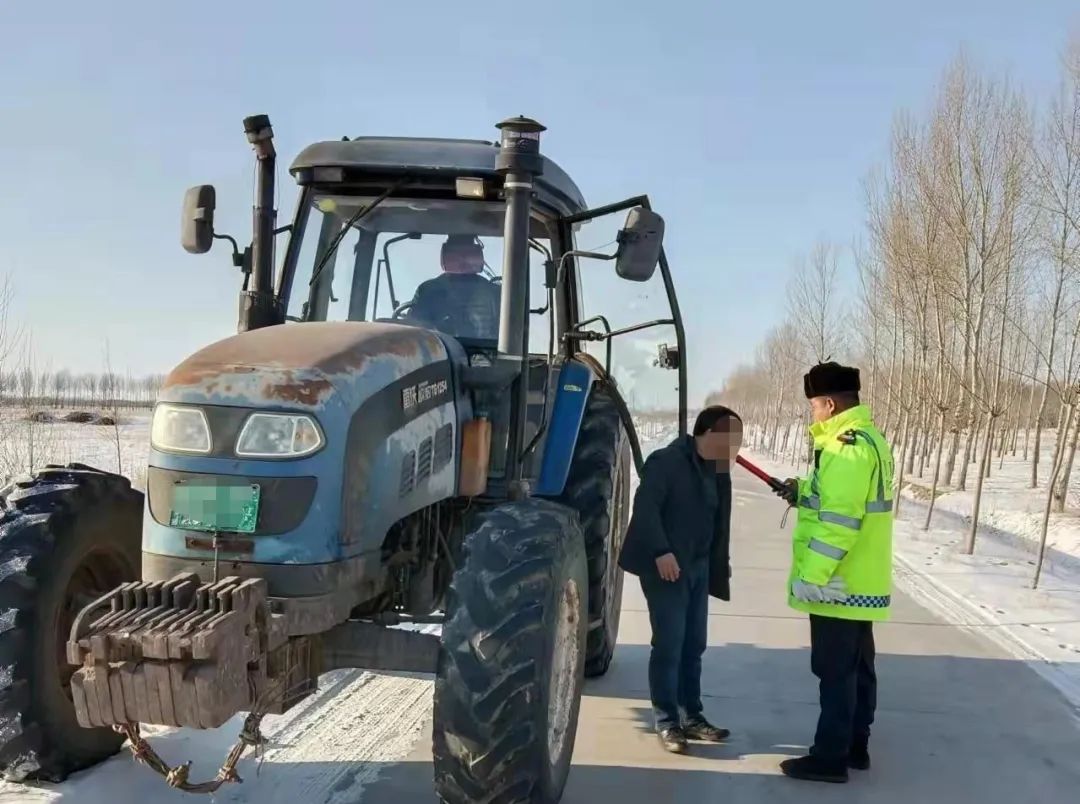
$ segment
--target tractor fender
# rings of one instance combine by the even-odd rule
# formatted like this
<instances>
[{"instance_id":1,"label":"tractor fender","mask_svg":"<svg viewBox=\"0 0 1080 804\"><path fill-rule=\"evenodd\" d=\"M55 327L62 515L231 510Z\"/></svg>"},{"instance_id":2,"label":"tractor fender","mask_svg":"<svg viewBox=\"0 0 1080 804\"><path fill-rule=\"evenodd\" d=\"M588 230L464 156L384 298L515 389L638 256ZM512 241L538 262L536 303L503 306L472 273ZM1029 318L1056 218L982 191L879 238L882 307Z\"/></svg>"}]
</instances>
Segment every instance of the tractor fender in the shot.
<instances>
[{"instance_id":1,"label":"tractor fender","mask_svg":"<svg viewBox=\"0 0 1080 804\"><path fill-rule=\"evenodd\" d=\"M573 457L592 386L596 379L594 371L584 362L568 361L561 367L557 384L557 390L546 437L543 459L535 493L540 496L557 496L562 494L568 478Z\"/></svg>"}]
</instances>

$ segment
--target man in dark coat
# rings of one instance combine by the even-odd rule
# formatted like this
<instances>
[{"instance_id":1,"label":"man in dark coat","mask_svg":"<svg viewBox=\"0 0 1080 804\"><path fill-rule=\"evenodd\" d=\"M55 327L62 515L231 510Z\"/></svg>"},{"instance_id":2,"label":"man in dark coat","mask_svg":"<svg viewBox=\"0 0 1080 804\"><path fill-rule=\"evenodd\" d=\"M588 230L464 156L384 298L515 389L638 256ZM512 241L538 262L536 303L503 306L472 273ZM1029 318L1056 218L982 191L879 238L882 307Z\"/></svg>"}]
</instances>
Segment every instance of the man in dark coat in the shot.
<instances>
[{"instance_id":1,"label":"man in dark coat","mask_svg":"<svg viewBox=\"0 0 1080 804\"><path fill-rule=\"evenodd\" d=\"M624 570L639 577L648 606L652 635L649 675L650 694L658 736L666 751L685 753L688 739L721 742L730 732L712 725L704 718L700 687L701 661L707 642L708 596L729 600L731 487L730 468L742 443L742 425L737 413L723 406L710 406L698 415L692 435L683 436L651 454L645 462L619 564Z\"/></svg>"},{"instance_id":2,"label":"man in dark coat","mask_svg":"<svg viewBox=\"0 0 1080 804\"><path fill-rule=\"evenodd\" d=\"M440 259L442 270L440 275L421 284L414 294L413 303L406 316L406 320L413 321L457 337L494 340L498 337L501 297L501 287L483 276L484 260L483 245L475 235L450 235L442 246Z\"/></svg>"}]
</instances>

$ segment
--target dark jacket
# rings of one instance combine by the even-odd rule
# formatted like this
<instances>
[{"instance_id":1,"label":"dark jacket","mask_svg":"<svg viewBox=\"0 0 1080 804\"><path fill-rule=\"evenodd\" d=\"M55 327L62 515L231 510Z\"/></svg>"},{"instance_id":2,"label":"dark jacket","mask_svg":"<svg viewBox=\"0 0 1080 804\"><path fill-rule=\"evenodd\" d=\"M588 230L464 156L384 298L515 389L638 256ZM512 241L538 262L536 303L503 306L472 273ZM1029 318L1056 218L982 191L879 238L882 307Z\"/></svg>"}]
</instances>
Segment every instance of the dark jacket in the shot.
<instances>
[{"instance_id":1,"label":"dark jacket","mask_svg":"<svg viewBox=\"0 0 1080 804\"><path fill-rule=\"evenodd\" d=\"M494 339L498 338L501 297L500 287L483 276L475 274L456 274L445 273L424 282L418 287L413 299L413 307L408 311L407 318L457 337L483 339Z\"/></svg>"},{"instance_id":2,"label":"dark jacket","mask_svg":"<svg viewBox=\"0 0 1080 804\"><path fill-rule=\"evenodd\" d=\"M731 572L729 555L732 496L730 473L716 472L714 463L700 459L692 436L687 435L652 453L645 462L619 564L625 571L638 576L658 577L655 558L670 552L674 554L681 568L686 569L698 562L709 562L709 594L726 601L730 599L729 580Z\"/></svg>"}]
</instances>

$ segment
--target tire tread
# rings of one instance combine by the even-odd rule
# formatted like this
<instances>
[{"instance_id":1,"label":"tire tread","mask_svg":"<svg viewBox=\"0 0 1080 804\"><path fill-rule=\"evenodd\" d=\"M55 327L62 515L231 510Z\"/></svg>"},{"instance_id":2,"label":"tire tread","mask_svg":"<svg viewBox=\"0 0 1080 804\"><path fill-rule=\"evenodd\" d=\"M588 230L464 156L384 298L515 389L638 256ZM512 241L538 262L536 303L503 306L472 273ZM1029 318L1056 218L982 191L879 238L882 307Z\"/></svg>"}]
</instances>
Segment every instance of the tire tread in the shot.
<instances>
[{"instance_id":1,"label":"tire tread","mask_svg":"<svg viewBox=\"0 0 1080 804\"><path fill-rule=\"evenodd\" d=\"M122 737L102 728L94 750L76 753L65 748L61 735L49 734L40 719L40 692L33 673L34 649L42 635L36 633L35 618L40 593L53 582L54 552L64 544L61 540L78 538L77 524L80 512L94 506L138 506L141 511L143 497L125 478L80 464L51 465L0 490L0 611L14 610L13 627L0 633L0 670L8 684L0 690L0 769L8 780L22 781L28 778L60 782L71 773L98 763L117 751L122 746ZM135 533L134 553L138 555L139 535Z\"/></svg>"},{"instance_id":2,"label":"tire tread","mask_svg":"<svg viewBox=\"0 0 1080 804\"><path fill-rule=\"evenodd\" d=\"M544 700L539 655L550 625L550 607L544 604L554 594L555 570L565 550L581 550L582 539L576 513L559 503L535 499L492 508L465 541L462 561L451 585L435 686L433 749L436 792L447 804L514 804L542 802L539 759L547 754L535 721L536 702Z\"/></svg>"},{"instance_id":3,"label":"tire tread","mask_svg":"<svg viewBox=\"0 0 1080 804\"><path fill-rule=\"evenodd\" d=\"M621 544L621 533L616 544L609 543L617 474L623 451L628 449L622 421L615 403L605 385L597 383L590 394L562 500L578 512L584 536L589 572L589 615L591 620L602 620L601 626L589 630L586 660L586 677L596 677L604 674L610 665L615 647L608 625L608 619L612 613L603 611L607 597L605 585L610 562L619 559L614 553ZM619 608L622 602L616 598L614 605ZM614 614L617 623L618 610Z\"/></svg>"}]
</instances>

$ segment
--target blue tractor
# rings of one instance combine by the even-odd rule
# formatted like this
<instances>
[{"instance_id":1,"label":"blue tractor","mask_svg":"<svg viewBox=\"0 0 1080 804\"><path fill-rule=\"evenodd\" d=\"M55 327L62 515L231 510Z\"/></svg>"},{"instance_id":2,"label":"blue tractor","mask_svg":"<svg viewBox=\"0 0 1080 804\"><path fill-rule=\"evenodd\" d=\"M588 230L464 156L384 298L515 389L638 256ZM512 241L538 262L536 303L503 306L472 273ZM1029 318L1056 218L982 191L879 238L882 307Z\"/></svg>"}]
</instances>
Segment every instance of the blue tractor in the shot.
<instances>
[{"instance_id":1,"label":"blue tractor","mask_svg":"<svg viewBox=\"0 0 1080 804\"><path fill-rule=\"evenodd\" d=\"M7 684L0 692L0 756L10 777L58 779L113 754L127 737L137 755L182 790L207 791L236 778L236 759L257 740L260 718L285 711L315 691L320 674L342 667L434 673L433 753L436 791L445 802L555 802L569 772L583 679L607 671L618 632L622 579L616 560L628 517L631 461L642 461L633 422L611 372L611 339L656 325L674 326L679 344L663 347L656 364L679 373L681 430L686 424L684 333L662 244L663 222L643 196L591 211L568 174L540 153L541 124L523 117L500 123L500 142L364 137L316 143L302 151L289 169L301 192L292 222L278 228L274 207L275 149L267 116L244 120L258 164L253 239L245 250L214 228L215 192L209 185L187 191L181 241L188 252L205 253L216 239L229 241L244 278L237 334L192 354L169 374L154 411L145 497L122 478L83 465L51 466L0 491L0 609L15 612L0 639ZM611 260L618 278L643 283L660 270L671 316L613 331L603 316L582 320L579 273L583 260ZM138 723L214 729L241 711L249 713L237 747L215 780L200 786L188 780L186 766L168 767L139 734ZM626 215L613 253L577 250L574 236L579 224L610 214ZM430 256L401 260L403 242ZM407 276L416 287L410 299L397 297ZM492 269L487 256L501 251L501 272Z\"/></svg>"}]
</instances>

